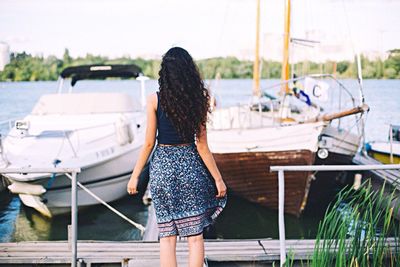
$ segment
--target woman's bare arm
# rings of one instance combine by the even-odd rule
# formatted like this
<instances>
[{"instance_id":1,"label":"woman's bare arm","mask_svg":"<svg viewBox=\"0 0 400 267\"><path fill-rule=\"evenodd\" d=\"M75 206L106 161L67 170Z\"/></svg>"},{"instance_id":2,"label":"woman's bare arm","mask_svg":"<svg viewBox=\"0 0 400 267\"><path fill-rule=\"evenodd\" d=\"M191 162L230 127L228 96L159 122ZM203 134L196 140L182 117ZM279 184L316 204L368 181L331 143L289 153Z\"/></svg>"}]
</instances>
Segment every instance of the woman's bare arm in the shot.
<instances>
[{"instance_id":1,"label":"woman's bare arm","mask_svg":"<svg viewBox=\"0 0 400 267\"><path fill-rule=\"evenodd\" d=\"M213 156L208 146L206 127L202 125L200 133L197 139L197 143L196 144L198 152L204 163L210 172L215 181L218 192L217 197L221 197L225 196L226 192L226 186L220 173L217 166Z\"/></svg>"},{"instance_id":2,"label":"woman's bare arm","mask_svg":"<svg viewBox=\"0 0 400 267\"><path fill-rule=\"evenodd\" d=\"M139 176L147 161L153 149L155 142L157 127L156 109L157 107L157 98L156 94L151 94L147 99L147 125L146 132L145 141L140 152L139 157L137 161L128 183L127 188L128 193L133 194L137 193L137 185Z\"/></svg>"}]
</instances>

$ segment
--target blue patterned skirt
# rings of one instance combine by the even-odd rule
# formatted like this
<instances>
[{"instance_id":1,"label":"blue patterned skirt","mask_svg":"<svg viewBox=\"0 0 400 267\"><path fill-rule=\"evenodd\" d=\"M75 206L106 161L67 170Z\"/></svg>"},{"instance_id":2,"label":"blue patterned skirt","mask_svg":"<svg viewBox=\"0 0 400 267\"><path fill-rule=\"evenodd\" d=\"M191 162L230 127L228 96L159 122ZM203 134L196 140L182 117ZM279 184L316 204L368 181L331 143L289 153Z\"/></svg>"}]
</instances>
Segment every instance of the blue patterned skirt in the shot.
<instances>
[{"instance_id":1,"label":"blue patterned skirt","mask_svg":"<svg viewBox=\"0 0 400 267\"><path fill-rule=\"evenodd\" d=\"M204 164L194 143L190 145L174 146L157 146L150 162L150 190L156 214L160 238L174 235L185 236L189 236L201 234L204 228L210 225L221 212L225 206L228 197L220 198L216 198L217 192L214 180Z\"/></svg>"}]
</instances>

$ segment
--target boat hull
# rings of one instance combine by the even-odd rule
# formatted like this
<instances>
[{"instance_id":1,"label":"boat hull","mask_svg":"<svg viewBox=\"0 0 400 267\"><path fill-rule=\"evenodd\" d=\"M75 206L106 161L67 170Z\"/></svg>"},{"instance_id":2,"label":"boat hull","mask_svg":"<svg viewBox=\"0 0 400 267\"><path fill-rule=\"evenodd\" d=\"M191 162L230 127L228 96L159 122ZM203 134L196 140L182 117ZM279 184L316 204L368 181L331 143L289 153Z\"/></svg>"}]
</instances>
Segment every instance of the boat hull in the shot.
<instances>
[{"instance_id":1,"label":"boat hull","mask_svg":"<svg viewBox=\"0 0 400 267\"><path fill-rule=\"evenodd\" d=\"M368 154L372 157L381 162L385 164L400 164L400 142L398 141L393 141L392 143L388 142L381 142L377 141L375 142L371 142L366 145L367 147ZM392 156L392 162L391 159L391 154Z\"/></svg>"},{"instance_id":2,"label":"boat hull","mask_svg":"<svg viewBox=\"0 0 400 267\"><path fill-rule=\"evenodd\" d=\"M87 188L106 202L114 201L127 195L126 186L132 172L132 169L140 151L140 147L136 147L128 152L107 161L86 168L82 166L82 171L77 176L77 181ZM62 214L70 211L71 203L71 180L63 174L55 177L53 181L49 184L50 176L28 182L32 184L39 184L48 189L41 197L43 201L51 212L52 215ZM78 187L77 191L78 199L77 203L79 207L89 206L99 204L98 201L82 189ZM145 183L148 179L147 168L142 172L141 183ZM14 182L13 177L9 176L6 178L12 183Z\"/></svg>"},{"instance_id":3,"label":"boat hull","mask_svg":"<svg viewBox=\"0 0 400 267\"><path fill-rule=\"evenodd\" d=\"M390 153L386 153L375 151L369 151L368 154L372 157L381 162L385 164L400 164L400 156L396 155L393 155L393 161L391 161Z\"/></svg>"},{"instance_id":4,"label":"boat hull","mask_svg":"<svg viewBox=\"0 0 400 267\"><path fill-rule=\"evenodd\" d=\"M337 161L337 157L344 158L339 160L347 162L349 158L350 159L349 163L344 164L349 164L354 156L357 152L361 143L361 134L352 133L346 130L337 128L330 125L327 125L323 130L319 138L320 139L318 144L319 148L326 148L329 152L328 158L331 158L331 161ZM332 156L329 154L333 154Z\"/></svg>"},{"instance_id":5,"label":"boat hull","mask_svg":"<svg viewBox=\"0 0 400 267\"><path fill-rule=\"evenodd\" d=\"M309 150L291 150L289 151L251 152L229 153L213 153L215 159L219 169L229 189L235 194L248 200L262 205L269 208L278 209L278 174L269 170L269 166L286 165L312 165L314 162L315 154ZM308 191L310 185L311 177L309 172L285 172L285 198L284 211L289 214L299 216L304 208L307 201Z\"/></svg>"}]
</instances>

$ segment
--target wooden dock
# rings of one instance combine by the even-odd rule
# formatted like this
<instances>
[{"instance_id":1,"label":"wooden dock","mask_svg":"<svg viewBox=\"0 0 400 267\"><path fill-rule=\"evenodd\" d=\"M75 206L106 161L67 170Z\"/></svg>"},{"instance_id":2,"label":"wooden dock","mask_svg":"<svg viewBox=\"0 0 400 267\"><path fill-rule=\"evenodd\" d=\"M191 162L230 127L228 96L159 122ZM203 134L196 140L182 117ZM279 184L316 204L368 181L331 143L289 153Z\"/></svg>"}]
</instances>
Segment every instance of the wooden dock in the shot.
<instances>
[{"instance_id":1,"label":"wooden dock","mask_svg":"<svg viewBox=\"0 0 400 267\"><path fill-rule=\"evenodd\" d=\"M159 242L129 241L78 241L78 266L113 266L148 267L159 266ZM253 239L251 240L206 240L205 244L206 254L206 266L274 266L279 266L279 240L267 239ZM26 241L14 243L0 243L0 266L34 266L48 265L65 266L70 265L71 255L69 245L67 241ZM299 265L301 260L305 261L312 257L315 240L286 240L287 251L290 259L291 252L295 260ZM188 247L186 242L177 242L177 248L178 266L187 266ZM393 248L396 245L393 239L387 240Z\"/></svg>"},{"instance_id":2,"label":"wooden dock","mask_svg":"<svg viewBox=\"0 0 400 267\"><path fill-rule=\"evenodd\" d=\"M372 170L368 171L370 172L381 179L384 180L394 187L400 190L400 169L396 169L398 170ZM367 155L356 154L356 155L353 159L353 163L357 164L358 165L383 165L382 163L371 157Z\"/></svg>"},{"instance_id":3,"label":"wooden dock","mask_svg":"<svg viewBox=\"0 0 400 267\"><path fill-rule=\"evenodd\" d=\"M78 240L77 251L78 266L112 266L135 267L149 267L160 266L159 257L159 248L158 235L154 207L149 205L149 214L143 241L108 241ZM239 240L205 240L205 267L217 266L221 267L280 266L280 252L279 239L243 239ZM27 241L14 243L0 243L0 266L43 266L47 265L58 266L69 266L71 262L71 247L68 241ZM302 240L285 240L289 262L293 258L294 266L308 266L307 261L311 259L314 251L315 239ZM177 243L177 259L179 267L188 266L188 247L185 239L180 239ZM395 250L396 244L394 239L388 239L388 244Z\"/></svg>"},{"instance_id":4,"label":"wooden dock","mask_svg":"<svg viewBox=\"0 0 400 267\"><path fill-rule=\"evenodd\" d=\"M157 239L158 234L154 209L151 205L143 241L106 241L78 240L77 247L77 254L78 266L102 266L147 267L159 266L159 243ZM216 266L220 267L229 266L243 267L254 266L280 266L280 240L272 239L244 239L239 240L205 240L205 261L204 266L209 267ZM25 242L0 243L0 266L71 266L73 242L63 241L23 241ZM291 266L308 266L307 262L311 260L314 251L315 239L289 240L283 240L286 248L287 261L295 263ZM177 242L177 254L178 266L188 266L188 248L187 243L184 239ZM398 240L389 237L386 244L394 253L398 253ZM291 166L297 168L300 166Z\"/></svg>"},{"instance_id":5,"label":"wooden dock","mask_svg":"<svg viewBox=\"0 0 400 267\"><path fill-rule=\"evenodd\" d=\"M154 207L149 205L149 214L143 241L108 241L78 240L77 251L78 266L112 266L135 267L153 267L160 266L159 257L159 246ZM280 266L280 252L279 239L242 239L240 240L205 240L205 267L210 267L214 266L223 267L233 266L237 267ZM26 241L13 243L0 243L0 266L43 266L47 265L58 266L69 266L71 262L71 247L68 241ZM289 262L293 259L293 266L307 266L307 261L311 259L314 251L315 239L302 240L285 240ZM188 266L188 248L186 240L182 239L177 242L177 259L179 267ZM388 239L388 244L395 252L396 244L394 239Z\"/></svg>"},{"instance_id":6,"label":"wooden dock","mask_svg":"<svg viewBox=\"0 0 400 267\"><path fill-rule=\"evenodd\" d=\"M400 207L400 197L399 193L400 191L400 169L394 169L390 170L368 170L364 176L368 175L371 180L373 188L378 191L381 190L383 183L390 186L385 186L385 190L384 194L388 196L392 193L392 189L396 189L397 191L396 197L393 199L392 203L393 207ZM370 156L366 155L357 154L353 159L353 163L360 165L385 165ZM394 209L394 215L397 220L400 220L400 209Z\"/></svg>"}]
</instances>

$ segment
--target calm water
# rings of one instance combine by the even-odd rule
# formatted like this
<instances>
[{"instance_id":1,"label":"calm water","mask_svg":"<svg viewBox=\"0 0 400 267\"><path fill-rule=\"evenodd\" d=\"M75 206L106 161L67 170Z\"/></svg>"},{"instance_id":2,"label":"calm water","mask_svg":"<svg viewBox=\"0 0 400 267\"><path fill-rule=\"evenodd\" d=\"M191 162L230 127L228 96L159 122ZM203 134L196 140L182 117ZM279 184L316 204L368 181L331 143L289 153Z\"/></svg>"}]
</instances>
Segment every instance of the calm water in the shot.
<instances>
[{"instance_id":1,"label":"calm water","mask_svg":"<svg viewBox=\"0 0 400 267\"><path fill-rule=\"evenodd\" d=\"M65 240L67 236L67 226L70 222L70 215L60 216L50 219L45 218L32 209L23 206L17 197L5 191L0 193L0 242L30 240ZM253 204L231 195L226 208L215 226L218 238L278 238L277 212ZM388 127L389 123L400 124L400 80L365 80L364 85L365 100L371 109L367 117L366 134L366 140L387 140ZM110 240L131 240L140 239L138 231L130 225L101 205L88 208L79 212L79 239ZM18 83L0 83L0 121L27 115L42 94L56 92L56 82L20 82ZM247 100L251 93L252 80L222 80L218 82L209 80L210 87L215 88L220 104L224 106L234 105ZM316 227L325 210L308 207L300 218L286 215L286 238L310 238L315 237ZM140 86L138 82L127 80L123 81L81 81L75 89L80 92L89 91L121 91L126 92L139 99L140 91ZM140 200L127 195L126 197L112 203L112 205L132 219L142 224L146 224L147 216L147 207L142 204ZM148 93L157 90L157 81L148 81L147 86ZM356 81L352 80L341 81L354 91L357 87ZM264 89L278 82L273 80L263 80L261 84ZM0 130L6 131L4 125Z\"/></svg>"}]
</instances>

